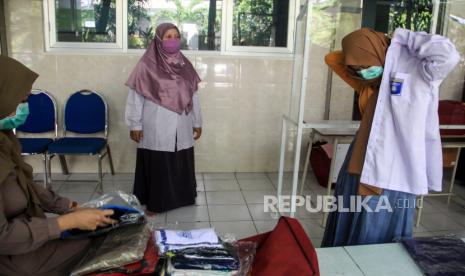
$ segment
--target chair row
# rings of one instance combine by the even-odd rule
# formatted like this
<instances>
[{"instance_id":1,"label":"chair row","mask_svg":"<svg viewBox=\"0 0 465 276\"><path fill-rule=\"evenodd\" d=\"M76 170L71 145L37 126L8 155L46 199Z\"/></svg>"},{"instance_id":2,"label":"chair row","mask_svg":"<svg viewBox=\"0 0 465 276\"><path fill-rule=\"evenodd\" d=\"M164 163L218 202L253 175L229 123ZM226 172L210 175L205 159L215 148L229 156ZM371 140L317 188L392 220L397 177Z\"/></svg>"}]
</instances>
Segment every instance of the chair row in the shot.
<instances>
[{"instance_id":1,"label":"chair row","mask_svg":"<svg viewBox=\"0 0 465 276\"><path fill-rule=\"evenodd\" d=\"M108 143L108 106L103 96L97 92L89 90L83 90L73 93L65 102L63 114L63 133L60 137L58 134L57 105L55 100L48 91L33 89L28 98L29 109L30 113L25 123L15 130L22 146L22 155L42 155L44 163L44 184L47 188L51 181L51 160L55 155L59 156L62 169L64 174L68 174L68 170L65 156L69 155L78 156L76 155L96 156L98 163L98 172L99 176L97 188L101 191L103 179L102 164L102 160L106 155L108 157L111 173L114 174L114 168L109 144ZM34 138L28 137L21 137L23 133L34 134ZM51 131L55 134L50 135Z\"/></svg>"}]
</instances>

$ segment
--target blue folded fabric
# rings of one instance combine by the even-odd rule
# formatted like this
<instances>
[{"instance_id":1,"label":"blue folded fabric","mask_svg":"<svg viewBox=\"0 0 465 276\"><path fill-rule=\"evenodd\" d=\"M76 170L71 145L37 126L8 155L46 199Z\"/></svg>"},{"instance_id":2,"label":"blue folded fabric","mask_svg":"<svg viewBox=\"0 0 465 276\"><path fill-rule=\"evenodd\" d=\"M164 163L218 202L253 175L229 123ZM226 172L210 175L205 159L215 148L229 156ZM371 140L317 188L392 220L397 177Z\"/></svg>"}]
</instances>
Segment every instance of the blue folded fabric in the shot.
<instances>
[{"instance_id":1,"label":"blue folded fabric","mask_svg":"<svg viewBox=\"0 0 465 276\"><path fill-rule=\"evenodd\" d=\"M98 209L106 210L110 209L114 211L114 214L110 218L118 221L117 223L112 225L108 225L104 227L99 227L95 230L91 231L87 230L73 229L66 231L62 232L61 237L63 239L75 239L89 237L98 236L108 232L114 229L129 225L140 224L145 223L145 219L144 215L137 210L131 207L118 205L109 204L107 205L103 205Z\"/></svg>"}]
</instances>

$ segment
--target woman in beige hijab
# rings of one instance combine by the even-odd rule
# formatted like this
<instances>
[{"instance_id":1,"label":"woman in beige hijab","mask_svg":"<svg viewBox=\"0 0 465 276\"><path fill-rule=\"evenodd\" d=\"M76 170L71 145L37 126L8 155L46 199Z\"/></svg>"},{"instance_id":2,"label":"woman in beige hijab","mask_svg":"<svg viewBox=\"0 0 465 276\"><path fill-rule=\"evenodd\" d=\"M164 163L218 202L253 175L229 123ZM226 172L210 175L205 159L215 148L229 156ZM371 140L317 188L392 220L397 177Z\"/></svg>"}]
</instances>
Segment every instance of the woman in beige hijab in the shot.
<instances>
[{"instance_id":1,"label":"woman in beige hijab","mask_svg":"<svg viewBox=\"0 0 465 276\"><path fill-rule=\"evenodd\" d=\"M15 122L17 106L26 101L34 81L39 76L15 60L4 56L0 56L0 275L67 275L72 266L80 259L89 244L89 240L59 240L60 235L63 231L76 228L86 230L92 230L99 226L115 222L107 217L112 214L113 210L79 209L73 208L75 203L33 183L32 178L32 167L23 161L19 142L11 130L11 125L4 122ZM45 212L60 214L59 216L46 217Z\"/></svg>"}]
</instances>

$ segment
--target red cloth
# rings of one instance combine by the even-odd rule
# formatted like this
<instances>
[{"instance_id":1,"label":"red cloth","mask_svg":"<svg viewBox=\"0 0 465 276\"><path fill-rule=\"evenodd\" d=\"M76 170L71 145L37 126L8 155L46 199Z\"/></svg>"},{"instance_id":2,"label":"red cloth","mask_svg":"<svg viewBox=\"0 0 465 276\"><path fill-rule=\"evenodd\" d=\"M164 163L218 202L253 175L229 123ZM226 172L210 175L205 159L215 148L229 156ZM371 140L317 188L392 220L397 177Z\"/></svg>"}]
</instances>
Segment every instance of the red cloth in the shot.
<instances>
[{"instance_id":1,"label":"red cloth","mask_svg":"<svg viewBox=\"0 0 465 276\"><path fill-rule=\"evenodd\" d=\"M441 100L439 103L438 113L439 111L439 120L441 125L446 125L465 124L465 104L461 102L457 101L445 100ZM440 130L441 135L444 136L455 135L453 136L461 135L465 135L465 130Z\"/></svg>"},{"instance_id":2,"label":"red cloth","mask_svg":"<svg viewBox=\"0 0 465 276\"><path fill-rule=\"evenodd\" d=\"M332 144L312 144L312 149L310 157L310 163L314 174L320 186L327 187L329 174L330 170L332 151Z\"/></svg>"},{"instance_id":3,"label":"red cloth","mask_svg":"<svg viewBox=\"0 0 465 276\"><path fill-rule=\"evenodd\" d=\"M281 217L273 231L243 239L242 241L252 241L258 244L256 254L252 268L251 275L264 276L275 276L304 275L308 276L315 275L320 275L316 252L310 240L299 222L295 219L287 217Z\"/></svg>"}]
</instances>

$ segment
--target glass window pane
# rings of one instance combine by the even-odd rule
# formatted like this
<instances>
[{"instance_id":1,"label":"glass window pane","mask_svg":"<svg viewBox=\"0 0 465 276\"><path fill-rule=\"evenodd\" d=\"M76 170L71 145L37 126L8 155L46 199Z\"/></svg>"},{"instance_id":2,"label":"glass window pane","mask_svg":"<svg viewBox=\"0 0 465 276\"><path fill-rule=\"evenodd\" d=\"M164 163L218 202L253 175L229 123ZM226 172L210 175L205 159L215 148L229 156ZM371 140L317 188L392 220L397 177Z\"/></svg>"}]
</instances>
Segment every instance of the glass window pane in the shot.
<instances>
[{"instance_id":1,"label":"glass window pane","mask_svg":"<svg viewBox=\"0 0 465 276\"><path fill-rule=\"evenodd\" d=\"M55 17L57 42L89 42L112 43L116 43L116 0L55 0Z\"/></svg>"},{"instance_id":2,"label":"glass window pane","mask_svg":"<svg viewBox=\"0 0 465 276\"><path fill-rule=\"evenodd\" d=\"M182 34L182 49L187 50L220 50L221 42L221 14L223 1L219 0L128 0L128 49L144 49L150 43L154 36L156 25L167 22L172 22L178 26Z\"/></svg>"},{"instance_id":3,"label":"glass window pane","mask_svg":"<svg viewBox=\"0 0 465 276\"><path fill-rule=\"evenodd\" d=\"M388 33L393 33L395 29L399 27L409 29L415 31L420 31L431 32L431 24L433 9L433 5L432 0L419 0L411 1L403 0L401 1L396 1L390 5L390 9L389 13L390 17Z\"/></svg>"},{"instance_id":4,"label":"glass window pane","mask_svg":"<svg viewBox=\"0 0 465 276\"><path fill-rule=\"evenodd\" d=\"M287 47L289 10L289 0L235 0L233 12L233 46L251 46L274 47Z\"/></svg>"}]
</instances>

